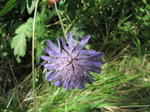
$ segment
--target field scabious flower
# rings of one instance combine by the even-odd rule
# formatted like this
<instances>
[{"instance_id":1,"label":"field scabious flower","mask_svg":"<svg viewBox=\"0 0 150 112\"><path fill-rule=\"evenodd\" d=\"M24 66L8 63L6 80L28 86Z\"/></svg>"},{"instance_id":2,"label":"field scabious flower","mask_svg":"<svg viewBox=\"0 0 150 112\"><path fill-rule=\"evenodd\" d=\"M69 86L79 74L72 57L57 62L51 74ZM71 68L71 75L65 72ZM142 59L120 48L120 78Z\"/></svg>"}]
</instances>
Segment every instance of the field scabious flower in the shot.
<instances>
[{"instance_id":1,"label":"field scabious flower","mask_svg":"<svg viewBox=\"0 0 150 112\"><path fill-rule=\"evenodd\" d=\"M94 76L92 76L90 72L99 73L101 72L101 70L100 66L104 63L101 57L104 57L104 53L102 52L97 52L94 50L83 50L83 48L87 43L89 40L91 36L89 35L85 36L81 41L82 42L78 43L78 39L76 40L76 44L72 36L72 32L70 31L68 34L68 45L66 45L66 41L65 38L62 38L62 45L64 49L61 50L60 43L60 42L57 38L58 47L53 43L49 40L46 41L47 47L43 50L50 56L41 56L41 58L47 62L40 63L49 70L46 74L47 75L46 79L49 81L56 79L55 83L54 84L59 87L61 87L64 85L65 89L66 88L69 92L72 86L73 89L77 87L80 89L84 89L86 83L92 84Z\"/></svg>"}]
</instances>

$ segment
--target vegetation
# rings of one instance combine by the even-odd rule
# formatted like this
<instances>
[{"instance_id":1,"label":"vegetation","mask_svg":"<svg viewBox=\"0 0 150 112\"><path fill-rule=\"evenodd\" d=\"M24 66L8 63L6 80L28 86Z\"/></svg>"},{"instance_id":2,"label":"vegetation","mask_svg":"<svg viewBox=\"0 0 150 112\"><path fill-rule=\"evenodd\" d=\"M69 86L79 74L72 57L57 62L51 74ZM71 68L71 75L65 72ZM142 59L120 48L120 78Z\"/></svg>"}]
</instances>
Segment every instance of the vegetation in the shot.
<instances>
[{"instance_id":1,"label":"vegetation","mask_svg":"<svg viewBox=\"0 0 150 112\"><path fill-rule=\"evenodd\" d=\"M63 0L52 6L48 5L47 0L23 0L25 1L17 0L1 0L0 3L0 56L0 110L4 112L31 112L35 111L40 112L104 112L108 111L113 112L130 112L134 111L139 112L146 112L150 111L150 31L150 0ZM65 36L66 36L68 31L72 31L75 38L79 35L82 38L88 34L92 35L92 37L84 49L92 49L106 53L104 59L106 63L103 65L102 74L91 74L96 77L95 82L91 85L87 84L86 89L80 90L76 89L68 91L64 88L59 88L53 85L54 82L48 82L45 78L46 69L45 69L40 65L41 61L39 56L44 55L44 50L46 40L49 39L55 43L56 38L60 39Z\"/></svg>"}]
</instances>

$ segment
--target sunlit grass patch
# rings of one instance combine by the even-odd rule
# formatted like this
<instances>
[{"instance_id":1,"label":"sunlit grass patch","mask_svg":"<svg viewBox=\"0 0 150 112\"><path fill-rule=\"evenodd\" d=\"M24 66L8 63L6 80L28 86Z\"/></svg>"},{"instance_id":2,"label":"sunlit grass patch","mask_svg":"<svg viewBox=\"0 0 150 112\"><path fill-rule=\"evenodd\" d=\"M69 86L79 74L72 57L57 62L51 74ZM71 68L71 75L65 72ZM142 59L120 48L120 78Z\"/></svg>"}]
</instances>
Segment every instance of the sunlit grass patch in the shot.
<instances>
[{"instance_id":1,"label":"sunlit grass patch","mask_svg":"<svg viewBox=\"0 0 150 112\"><path fill-rule=\"evenodd\" d=\"M149 74L146 74L149 72L149 68L146 66L150 63L145 59L144 63L141 56L140 58L135 57L127 56L121 62L119 61L106 63L101 74L91 74L96 76L95 82L91 85L86 85L87 88L83 90L79 90L77 89L69 91L71 92L66 91L63 87L61 88L56 87L52 85L48 85L48 82L44 81L44 83L37 93L37 106L38 110L42 112L45 111L49 111L54 112L58 111L63 112L72 112L70 111L77 112L89 112L94 111L92 112L105 111L129 111L136 110L149 109L149 101L150 85L148 82L149 78ZM28 110L32 112L32 108ZM141 67L142 62L143 63L143 67Z\"/></svg>"}]
</instances>

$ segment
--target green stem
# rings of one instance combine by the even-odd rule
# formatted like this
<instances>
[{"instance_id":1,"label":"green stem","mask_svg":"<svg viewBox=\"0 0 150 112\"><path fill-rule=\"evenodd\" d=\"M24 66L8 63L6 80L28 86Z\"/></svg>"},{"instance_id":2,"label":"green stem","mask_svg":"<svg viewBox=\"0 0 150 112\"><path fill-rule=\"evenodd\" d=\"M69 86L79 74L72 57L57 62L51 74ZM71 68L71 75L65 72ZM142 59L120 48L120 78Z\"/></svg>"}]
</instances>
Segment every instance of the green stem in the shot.
<instances>
[{"instance_id":1,"label":"green stem","mask_svg":"<svg viewBox=\"0 0 150 112\"><path fill-rule=\"evenodd\" d=\"M8 108L10 105L14 96L14 90L12 95L7 105L6 108ZM7 112L7 110L5 109L4 112ZM15 90L15 89L14 89Z\"/></svg>"},{"instance_id":2,"label":"green stem","mask_svg":"<svg viewBox=\"0 0 150 112\"><path fill-rule=\"evenodd\" d=\"M35 29L36 17L38 4L39 0L37 0L36 3L34 13L33 24L32 31L33 29L32 36L32 80L33 94L33 102L34 108L34 112L36 112L36 95L35 82L35 70L34 57L35 54L34 47L35 33Z\"/></svg>"},{"instance_id":3,"label":"green stem","mask_svg":"<svg viewBox=\"0 0 150 112\"><path fill-rule=\"evenodd\" d=\"M64 36L66 40L67 41L68 41L65 31L61 17L58 10L56 2L54 1L55 8L60 21L61 26L63 31Z\"/></svg>"}]
</instances>

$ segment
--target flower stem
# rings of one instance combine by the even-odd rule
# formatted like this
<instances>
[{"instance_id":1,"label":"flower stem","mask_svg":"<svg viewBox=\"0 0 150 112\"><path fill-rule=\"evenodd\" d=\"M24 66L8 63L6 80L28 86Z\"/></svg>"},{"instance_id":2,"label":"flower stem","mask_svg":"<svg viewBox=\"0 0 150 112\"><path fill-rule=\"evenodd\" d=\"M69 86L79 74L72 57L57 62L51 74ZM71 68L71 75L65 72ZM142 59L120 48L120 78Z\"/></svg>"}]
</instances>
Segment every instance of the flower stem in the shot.
<instances>
[{"instance_id":1,"label":"flower stem","mask_svg":"<svg viewBox=\"0 0 150 112\"><path fill-rule=\"evenodd\" d=\"M54 1L55 8L60 21L61 26L63 31L64 36L67 42L68 42L68 41L65 31L61 17L58 10L56 2Z\"/></svg>"},{"instance_id":2,"label":"flower stem","mask_svg":"<svg viewBox=\"0 0 150 112\"><path fill-rule=\"evenodd\" d=\"M36 112L36 95L35 82L35 69L34 58L35 52L34 51L34 47L35 33L35 29L36 17L38 4L39 0L37 0L36 3L34 13L33 23L32 30L33 30L32 33L32 82L33 96L33 102L34 108L34 112Z\"/></svg>"}]
</instances>

